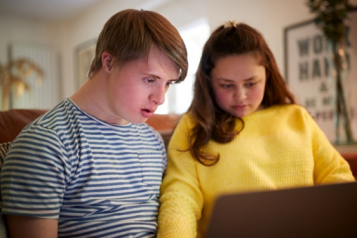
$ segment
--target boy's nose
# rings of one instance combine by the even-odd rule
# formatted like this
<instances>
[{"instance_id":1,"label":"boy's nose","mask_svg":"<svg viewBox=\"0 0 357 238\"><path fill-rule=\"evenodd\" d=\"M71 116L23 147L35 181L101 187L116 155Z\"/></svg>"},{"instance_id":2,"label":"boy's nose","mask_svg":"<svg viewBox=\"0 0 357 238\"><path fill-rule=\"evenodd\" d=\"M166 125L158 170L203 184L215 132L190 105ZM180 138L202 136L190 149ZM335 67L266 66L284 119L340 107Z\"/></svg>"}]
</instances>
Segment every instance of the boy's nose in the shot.
<instances>
[{"instance_id":1,"label":"boy's nose","mask_svg":"<svg viewBox=\"0 0 357 238\"><path fill-rule=\"evenodd\" d=\"M164 103L165 101L165 95L167 90L165 86L164 87L160 87L156 88L154 92L150 95L150 98L155 104L160 105Z\"/></svg>"}]
</instances>

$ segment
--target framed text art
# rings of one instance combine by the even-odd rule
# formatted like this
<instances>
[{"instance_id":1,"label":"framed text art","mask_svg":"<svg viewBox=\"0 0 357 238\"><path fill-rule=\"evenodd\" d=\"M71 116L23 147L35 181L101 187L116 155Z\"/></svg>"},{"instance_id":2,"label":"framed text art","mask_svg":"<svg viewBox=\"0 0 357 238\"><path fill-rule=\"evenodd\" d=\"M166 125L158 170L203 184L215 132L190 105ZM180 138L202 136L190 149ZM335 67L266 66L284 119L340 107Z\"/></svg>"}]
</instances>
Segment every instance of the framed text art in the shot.
<instances>
[{"instance_id":1,"label":"framed text art","mask_svg":"<svg viewBox=\"0 0 357 238\"><path fill-rule=\"evenodd\" d=\"M83 43L76 47L75 52L75 60L76 76L75 74L76 82L76 86L75 84L76 89L77 89L82 86L87 79L88 77L88 72L93 59L95 55L96 41L96 39L92 39Z\"/></svg>"},{"instance_id":2,"label":"framed text art","mask_svg":"<svg viewBox=\"0 0 357 238\"><path fill-rule=\"evenodd\" d=\"M317 28L313 20L311 20L289 26L284 29L284 40L285 78L290 89L294 94L299 104L303 105L310 113L331 142L335 142L334 115L335 108L333 100L335 95L334 74L329 45L321 30ZM348 28L346 32L344 44L344 66L343 79L346 86L344 89L344 94L352 132L354 140L357 141L357 8L349 12L347 24Z\"/></svg>"}]
</instances>

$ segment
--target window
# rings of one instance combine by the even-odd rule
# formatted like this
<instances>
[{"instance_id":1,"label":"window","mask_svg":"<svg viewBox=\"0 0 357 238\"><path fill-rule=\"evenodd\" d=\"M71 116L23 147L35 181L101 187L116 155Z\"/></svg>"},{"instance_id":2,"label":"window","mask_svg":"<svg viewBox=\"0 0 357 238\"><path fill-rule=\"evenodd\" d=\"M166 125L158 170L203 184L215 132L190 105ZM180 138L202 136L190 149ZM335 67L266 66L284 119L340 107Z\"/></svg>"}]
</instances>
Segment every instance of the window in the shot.
<instances>
[{"instance_id":1,"label":"window","mask_svg":"<svg viewBox=\"0 0 357 238\"><path fill-rule=\"evenodd\" d=\"M180 33L186 45L188 53L188 60L189 64L188 73L186 78L183 82L176 85L171 86L168 91L166 95L166 99L164 104L160 106L156 112L158 114L176 113L179 114L186 112L191 103L193 96L193 87L195 76L196 71L198 67L203 47L209 36L210 32L208 22L206 19L202 19L187 26L180 30Z\"/></svg>"}]
</instances>

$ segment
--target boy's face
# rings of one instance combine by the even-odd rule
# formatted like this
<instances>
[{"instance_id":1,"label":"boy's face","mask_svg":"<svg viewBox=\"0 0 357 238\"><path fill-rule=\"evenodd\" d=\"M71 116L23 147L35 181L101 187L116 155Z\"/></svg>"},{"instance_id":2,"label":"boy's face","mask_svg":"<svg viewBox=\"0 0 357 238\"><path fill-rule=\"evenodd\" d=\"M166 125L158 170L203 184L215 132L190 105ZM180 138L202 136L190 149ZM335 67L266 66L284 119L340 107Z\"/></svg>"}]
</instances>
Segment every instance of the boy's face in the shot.
<instances>
[{"instance_id":1,"label":"boy's face","mask_svg":"<svg viewBox=\"0 0 357 238\"><path fill-rule=\"evenodd\" d=\"M125 124L129 122L134 123L143 123L154 114L159 105L163 104L165 99L165 94L171 84L177 80L179 71L176 66L169 57L168 57L155 46L153 46L149 53L148 57L136 60L113 67L110 71L107 97L110 111L113 117L115 117L108 121L114 121L118 124Z\"/></svg>"}]
</instances>

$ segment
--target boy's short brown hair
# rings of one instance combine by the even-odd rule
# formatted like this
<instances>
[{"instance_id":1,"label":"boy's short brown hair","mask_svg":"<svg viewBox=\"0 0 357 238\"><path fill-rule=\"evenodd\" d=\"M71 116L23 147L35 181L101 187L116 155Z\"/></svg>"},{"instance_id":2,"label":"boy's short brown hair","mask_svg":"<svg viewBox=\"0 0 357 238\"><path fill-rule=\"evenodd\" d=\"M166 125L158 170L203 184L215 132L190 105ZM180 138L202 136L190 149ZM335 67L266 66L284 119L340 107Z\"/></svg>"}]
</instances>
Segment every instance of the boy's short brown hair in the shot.
<instances>
[{"instance_id":1,"label":"boy's short brown hair","mask_svg":"<svg viewBox=\"0 0 357 238\"><path fill-rule=\"evenodd\" d=\"M90 78L102 68L101 54L105 51L111 54L114 58L114 63L119 64L124 63L147 56L152 46L155 45L161 50L176 64L178 69L181 69L181 76L179 80L183 80L187 74L188 67L186 47L177 29L164 17L156 12L141 10L128 9L119 12L112 16L105 24L97 40L95 58L94 58L89 71Z\"/></svg>"}]
</instances>

